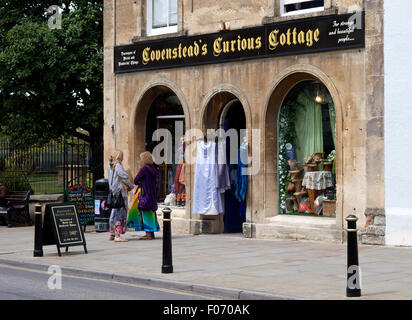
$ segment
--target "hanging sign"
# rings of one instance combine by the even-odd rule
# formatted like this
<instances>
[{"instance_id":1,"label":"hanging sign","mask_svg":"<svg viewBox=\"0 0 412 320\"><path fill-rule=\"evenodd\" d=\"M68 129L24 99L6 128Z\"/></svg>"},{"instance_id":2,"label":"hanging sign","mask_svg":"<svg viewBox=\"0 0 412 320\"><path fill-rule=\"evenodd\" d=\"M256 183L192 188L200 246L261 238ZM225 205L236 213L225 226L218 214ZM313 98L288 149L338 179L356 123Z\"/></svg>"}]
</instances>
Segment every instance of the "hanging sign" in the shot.
<instances>
[{"instance_id":1,"label":"hanging sign","mask_svg":"<svg viewBox=\"0 0 412 320\"><path fill-rule=\"evenodd\" d=\"M68 188L65 192L65 202L70 202L76 204L77 213L79 214L80 224L85 225L92 223L94 223L95 211L95 204L92 189L84 185L78 184L79 185L74 185Z\"/></svg>"},{"instance_id":2,"label":"hanging sign","mask_svg":"<svg viewBox=\"0 0 412 320\"><path fill-rule=\"evenodd\" d=\"M285 22L257 27L194 36L173 38L135 43L131 45L119 46L114 47L114 69L116 73L205 64L226 62L269 57L300 54L365 47L365 35L364 12L347 14L327 16Z\"/></svg>"},{"instance_id":3,"label":"hanging sign","mask_svg":"<svg viewBox=\"0 0 412 320\"><path fill-rule=\"evenodd\" d=\"M79 222L79 221L75 203L64 203L60 204L50 204L46 205L43 226L43 245L51 245L56 244L59 256L61 256L60 247L66 247L66 251L68 251L68 247L71 246L83 245L85 253L87 253L86 243L83 232Z\"/></svg>"}]
</instances>

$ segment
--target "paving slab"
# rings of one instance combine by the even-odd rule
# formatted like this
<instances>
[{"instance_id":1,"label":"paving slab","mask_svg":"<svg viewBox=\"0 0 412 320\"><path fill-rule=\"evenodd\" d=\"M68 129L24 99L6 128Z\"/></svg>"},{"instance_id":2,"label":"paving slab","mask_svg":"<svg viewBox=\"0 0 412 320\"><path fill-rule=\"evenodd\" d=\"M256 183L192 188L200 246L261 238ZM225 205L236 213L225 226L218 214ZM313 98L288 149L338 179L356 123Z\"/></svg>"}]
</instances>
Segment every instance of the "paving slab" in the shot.
<instances>
[{"instance_id":1,"label":"paving slab","mask_svg":"<svg viewBox=\"0 0 412 320\"><path fill-rule=\"evenodd\" d=\"M108 233L95 233L90 226L85 235L89 254L84 254L83 246L71 247L68 252L62 251L62 257L59 257L55 246L44 246L44 257L33 257L34 239L34 227L21 227L9 228L0 225L0 264L11 263L33 267L59 265L69 272L82 272L86 275L96 275L100 273L104 277L120 279L124 281L145 281L158 286L165 285L205 292L214 291L229 299L246 298L255 299L276 298L321 299L346 299L346 244L289 240L270 240L248 239L239 234L197 235L172 234L174 272L170 274L161 274L162 254L162 233L156 233L156 239L149 241L137 240L145 233L139 232L126 232L127 243L117 243L108 240ZM359 258L362 274L362 299L412 299L412 248L359 245Z\"/></svg>"}]
</instances>

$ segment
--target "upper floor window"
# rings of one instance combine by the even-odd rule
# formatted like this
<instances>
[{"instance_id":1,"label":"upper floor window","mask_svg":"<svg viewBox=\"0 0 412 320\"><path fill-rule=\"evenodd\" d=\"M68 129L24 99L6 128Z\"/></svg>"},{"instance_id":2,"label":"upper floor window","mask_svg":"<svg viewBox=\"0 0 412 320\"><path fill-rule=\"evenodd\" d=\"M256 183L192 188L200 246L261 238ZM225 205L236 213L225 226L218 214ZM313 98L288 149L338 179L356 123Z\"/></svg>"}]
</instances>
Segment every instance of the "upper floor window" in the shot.
<instances>
[{"instance_id":1,"label":"upper floor window","mask_svg":"<svg viewBox=\"0 0 412 320\"><path fill-rule=\"evenodd\" d=\"M177 0L147 0L147 35L157 35L166 33L177 32Z\"/></svg>"},{"instance_id":2,"label":"upper floor window","mask_svg":"<svg viewBox=\"0 0 412 320\"><path fill-rule=\"evenodd\" d=\"M280 12L281 16L285 16L297 14L301 14L319 11L323 11L324 9L324 0L280 0Z\"/></svg>"}]
</instances>

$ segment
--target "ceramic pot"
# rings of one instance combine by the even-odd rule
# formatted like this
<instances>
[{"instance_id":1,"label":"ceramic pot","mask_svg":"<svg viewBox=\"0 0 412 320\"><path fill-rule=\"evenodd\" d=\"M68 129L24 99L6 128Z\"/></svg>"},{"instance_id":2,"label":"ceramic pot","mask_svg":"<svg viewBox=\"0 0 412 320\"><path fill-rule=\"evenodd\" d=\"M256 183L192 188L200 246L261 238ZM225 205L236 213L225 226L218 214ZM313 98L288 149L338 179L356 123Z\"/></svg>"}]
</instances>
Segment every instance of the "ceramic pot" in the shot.
<instances>
[{"instance_id":1,"label":"ceramic pot","mask_svg":"<svg viewBox=\"0 0 412 320\"><path fill-rule=\"evenodd\" d=\"M324 152L315 152L313 155L313 160L316 162L318 162L323 158Z\"/></svg>"},{"instance_id":2,"label":"ceramic pot","mask_svg":"<svg viewBox=\"0 0 412 320\"><path fill-rule=\"evenodd\" d=\"M326 171L332 171L333 163L334 162L323 162L323 170Z\"/></svg>"},{"instance_id":3,"label":"ceramic pot","mask_svg":"<svg viewBox=\"0 0 412 320\"><path fill-rule=\"evenodd\" d=\"M306 164L305 166L307 167L307 171L309 172L318 171L318 165L316 164Z\"/></svg>"}]
</instances>

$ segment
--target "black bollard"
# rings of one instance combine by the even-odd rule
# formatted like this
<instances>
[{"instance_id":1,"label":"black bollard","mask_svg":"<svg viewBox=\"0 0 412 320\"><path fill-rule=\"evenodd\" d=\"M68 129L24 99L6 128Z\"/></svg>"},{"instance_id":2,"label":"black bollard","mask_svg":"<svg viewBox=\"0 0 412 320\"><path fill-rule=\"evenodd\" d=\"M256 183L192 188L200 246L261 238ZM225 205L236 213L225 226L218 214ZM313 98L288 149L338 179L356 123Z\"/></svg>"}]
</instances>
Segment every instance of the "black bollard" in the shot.
<instances>
[{"instance_id":1,"label":"black bollard","mask_svg":"<svg viewBox=\"0 0 412 320\"><path fill-rule=\"evenodd\" d=\"M166 207L162 210L163 214L163 254L162 273L173 273L172 256L171 230L171 214L172 210L171 209Z\"/></svg>"},{"instance_id":2,"label":"black bollard","mask_svg":"<svg viewBox=\"0 0 412 320\"><path fill-rule=\"evenodd\" d=\"M348 223L347 232L347 280L346 297L360 297L361 295L360 277L361 277L359 265L358 254L357 234L356 221L359 219L354 215L350 215L345 219Z\"/></svg>"},{"instance_id":3,"label":"black bollard","mask_svg":"<svg viewBox=\"0 0 412 320\"><path fill-rule=\"evenodd\" d=\"M35 230L34 249L33 256L36 257L41 257L43 256L42 241L42 206L40 205L35 205Z\"/></svg>"}]
</instances>

